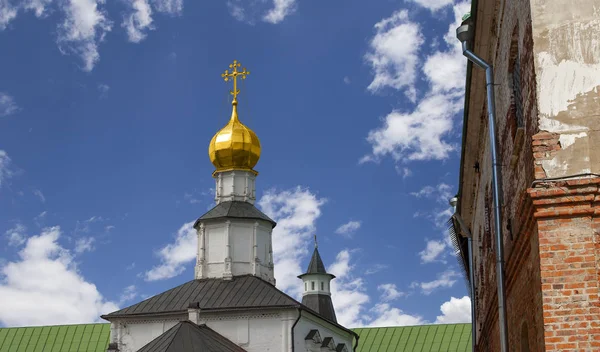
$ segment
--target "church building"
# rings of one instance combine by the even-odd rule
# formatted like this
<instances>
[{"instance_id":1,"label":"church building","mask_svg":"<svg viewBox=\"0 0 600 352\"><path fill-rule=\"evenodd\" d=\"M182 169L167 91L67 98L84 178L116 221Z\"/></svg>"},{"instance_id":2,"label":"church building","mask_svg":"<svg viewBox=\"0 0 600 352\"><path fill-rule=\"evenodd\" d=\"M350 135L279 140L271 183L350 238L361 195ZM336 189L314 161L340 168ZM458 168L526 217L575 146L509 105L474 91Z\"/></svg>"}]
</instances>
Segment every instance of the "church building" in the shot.
<instances>
[{"instance_id":1,"label":"church building","mask_svg":"<svg viewBox=\"0 0 600 352\"><path fill-rule=\"evenodd\" d=\"M330 282L336 277L327 271L316 244L306 272L298 276L298 284L303 290L301 303L275 287L272 233L277 223L255 207L257 173L254 169L260 157L261 146L257 135L240 121L237 109L238 79L245 79L249 72L235 60L222 75L225 81L233 80L231 119L225 126L214 135L209 145L209 156L214 168L216 205L193 224L197 234L197 254L194 276L190 281L140 302L101 317L110 323L0 328L0 352L234 352L376 352L381 351L466 352L471 350L471 324L448 324L396 327L373 327L348 329L337 322Z\"/></svg>"},{"instance_id":2,"label":"church building","mask_svg":"<svg viewBox=\"0 0 600 352\"><path fill-rule=\"evenodd\" d=\"M257 173L254 168L260 158L261 146L257 135L240 121L237 109L238 79L245 79L249 73L246 69L240 70L241 64L235 60L222 75L225 81L233 80L232 116L226 126L216 133L209 144L209 157L215 168L213 175L216 182L216 206L194 222L198 240L195 274L191 281L133 305L103 316L111 325L108 352L243 351L255 352L276 351L325 351L352 352L358 339L355 332L337 323L330 290L330 281L336 277L327 272L316 246L307 272L299 276L304 289L302 302L297 301L275 287L272 232L277 223L255 207Z\"/></svg>"}]
</instances>

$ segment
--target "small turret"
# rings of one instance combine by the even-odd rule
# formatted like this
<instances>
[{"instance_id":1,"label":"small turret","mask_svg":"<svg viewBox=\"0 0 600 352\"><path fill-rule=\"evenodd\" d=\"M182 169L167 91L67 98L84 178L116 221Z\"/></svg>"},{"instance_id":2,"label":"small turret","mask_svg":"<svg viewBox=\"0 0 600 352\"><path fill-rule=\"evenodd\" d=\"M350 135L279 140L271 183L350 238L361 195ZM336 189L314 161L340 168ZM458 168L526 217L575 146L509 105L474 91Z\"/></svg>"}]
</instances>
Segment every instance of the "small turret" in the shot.
<instances>
[{"instance_id":1,"label":"small turret","mask_svg":"<svg viewBox=\"0 0 600 352\"><path fill-rule=\"evenodd\" d=\"M303 282L304 288L302 300L302 304L318 313L323 317L337 323L335 312L331 298L331 280L336 277L334 275L327 273L319 252L315 234L315 246L313 254L306 273L298 276Z\"/></svg>"}]
</instances>

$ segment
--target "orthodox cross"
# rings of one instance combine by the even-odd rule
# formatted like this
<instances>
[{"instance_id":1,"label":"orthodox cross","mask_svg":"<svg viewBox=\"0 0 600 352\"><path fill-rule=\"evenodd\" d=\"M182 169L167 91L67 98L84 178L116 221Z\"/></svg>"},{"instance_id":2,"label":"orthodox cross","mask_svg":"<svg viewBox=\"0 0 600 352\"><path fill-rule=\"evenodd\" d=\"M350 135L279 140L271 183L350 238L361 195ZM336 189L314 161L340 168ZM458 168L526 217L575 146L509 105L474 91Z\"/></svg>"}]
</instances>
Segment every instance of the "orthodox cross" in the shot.
<instances>
[{"instance_id":1,"label":"orthodox cross","mask_svg":"<svg viewBox=\"0 0 600 352\"><path fill-rule=\"evenodd\" d=\"M314 244L316 250L318 247L317 236L315 233L314 238Z\"/></svg>"},{"instance_id":2,"label":"orthodox cross","mask_svg":"<svg viewBox=\"0 0 600 352\"><path fill-rule=\"evenodd\" d=\"M242 65L235 59L232 64L228 65L231 70L231 73L227 70L221 75L224 79L224 81L229 81L231 78L233 81L233 90L229 92L233 95L233 103L237 103L237 96L240 92L237 88L237 79L239 75L242 79L246 79L246 76L251 73L244 67L242 71L238 71L238 69Z\"/></svg>"}]
</instances>

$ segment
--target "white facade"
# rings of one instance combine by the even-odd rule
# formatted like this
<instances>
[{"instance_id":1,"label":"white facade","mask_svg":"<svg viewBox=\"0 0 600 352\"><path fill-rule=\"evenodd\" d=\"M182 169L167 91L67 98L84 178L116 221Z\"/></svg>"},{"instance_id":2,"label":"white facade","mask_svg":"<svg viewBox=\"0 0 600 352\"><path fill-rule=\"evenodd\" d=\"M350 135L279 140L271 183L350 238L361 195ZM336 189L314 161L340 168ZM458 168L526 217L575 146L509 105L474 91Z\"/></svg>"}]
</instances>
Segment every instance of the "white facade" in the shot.
<instances>
[{"instance_id":1,"label":"white facade","mask_svg":"<svg viewBox=\"0 0 600 352\"><path fill-rule=\"evenodd\" d=\"M195 279L214 278L230 279L234 276L251 274L275 285L272 246L272 226L269 222L261 220L231 219L224 221L207 221L199 223L197 227L198 243L197 259L195 274Z\"/></svg>"},{"instance_id":2,"label":"white facade","mask_svg":"<svg viewBox=\"0 0 600 352\"><path fill-rule=\"evenodd\" d=\"M332 351L322 347L319 341L304 339L312 329L318 330L320 338L332 337L336 344L344 343L348 351L352 351L353 335L305 311L299 316L298 309L289 309L239 310L235 312L204 312L200 309L188 309L188 311L177 315L147 317L142 319L132 318L114 319L111 323L111 343L118 343L119 352L136 352L142 347L174 326L181 321L189 320L197 324L205 324L212 329L249 352L291 352L294 343L294 352L315 351Z\"/></svg>"},{"instance_id":3,"label":"white facade","mask_svg":"<svg viewBox=\"0 0 600 352\"><path fill-rule=\"evenodd\" d=\"M305 338L311 330L317 329L321 337L333 337L335 344L344 343L348 351L352 351L353 335L305 311L301 315L297 309L266 310L229 313L207 313L197 309L189 309L189 320L197 324L205 324L249 352L291 352L294 344L294 352L315 351L331 351L326 348L321 348L321 344Z\"/></svg>"},{"instance_id":4,"label":"white facade","mask_svg":"<svg viewBox=\"0 0 600 352\"><path fill-rule=\"evenodd\" d=\"M255 185L256 173L251 171L239 170L233 170L231 171L219 172L214 175L216 184L215 187L215 198L216 204L227 201L243 201L254 204L256 198L255 191Z\"/></svg>"},{"instance_id":5,"label":"white facade","mask_svg":"<svg viewBox=\"0 0 600 352\"><path fill-rule=\"evenodd\" d=\"M135 352L148 343L159 336L163 333L171 328L181 321L187 320L188 315L184 313L183 314L161 317L157 317L147 318L143 320L129 319L116 319L111 321L111 343L117 343L119 348L119 352Z\"/></svg>"}]
</instances>

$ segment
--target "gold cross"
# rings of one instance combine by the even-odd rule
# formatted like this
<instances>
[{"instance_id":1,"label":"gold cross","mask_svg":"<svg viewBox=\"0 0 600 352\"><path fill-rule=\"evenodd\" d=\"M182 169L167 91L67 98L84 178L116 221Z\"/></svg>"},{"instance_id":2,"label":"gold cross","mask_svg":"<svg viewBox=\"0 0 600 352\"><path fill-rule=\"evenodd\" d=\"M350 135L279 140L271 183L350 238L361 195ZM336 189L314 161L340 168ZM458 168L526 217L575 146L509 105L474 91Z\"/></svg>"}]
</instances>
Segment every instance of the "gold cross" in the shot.
<instances>
[{"instance_id":1,"label":"gold cross","mask_svg":"<svg viewBox=\"0 0 600 352\"><path fill-rule=\"evenodd\" d=\"M221 75L224 79L224 81L229 81L230 78L233 79L233 90L229 92L233 95L233 102L231 103L237 104L237 96L240 92L237 88L237 76L241 76L241 79L246 79L246 76L251 73L244 67L242 71L238 71L238 67L241 67L241 64L235 59L232 64L229 65L229 68L232 69L231 73L227 70Z\"/></svg>"}]
</instances>

